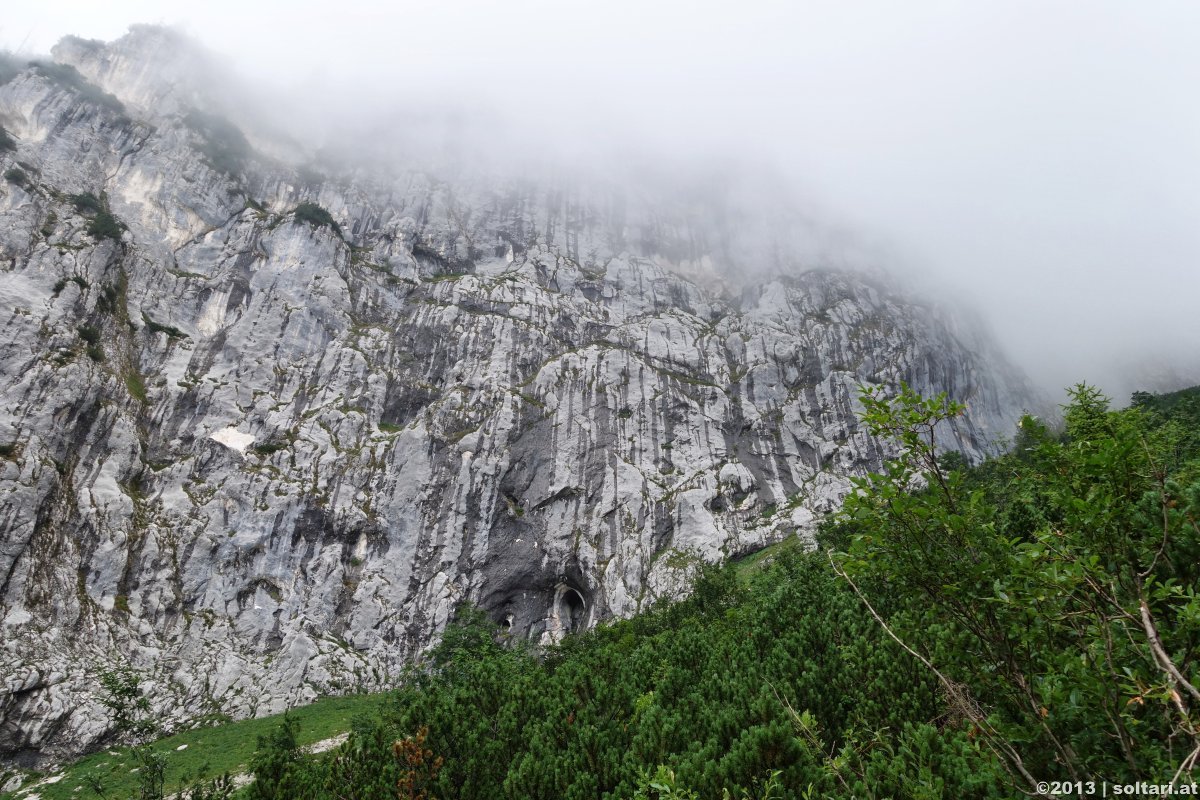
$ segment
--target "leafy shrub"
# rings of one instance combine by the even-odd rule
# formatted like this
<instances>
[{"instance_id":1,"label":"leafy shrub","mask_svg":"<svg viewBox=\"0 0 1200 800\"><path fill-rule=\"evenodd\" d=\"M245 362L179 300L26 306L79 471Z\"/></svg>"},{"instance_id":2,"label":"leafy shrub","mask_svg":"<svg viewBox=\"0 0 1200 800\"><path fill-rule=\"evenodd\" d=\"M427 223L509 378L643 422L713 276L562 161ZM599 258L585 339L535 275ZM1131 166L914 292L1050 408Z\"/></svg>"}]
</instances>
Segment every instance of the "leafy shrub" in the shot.
<instances>
[{"instance_id":1,"label":"leafy shrub","mask_svg":"<svg viewBox=\"0 0 1200 800\"><path fill-rule=\"evenodd\" d=\"M188 338L187 334L175 327L158 323L143 312L142 318L148 330L154 333L165 333L170 338Z\"/></svg>"},{"instance_id":2,"label":"leafy shrub","mask_svg":"<svg viewBox=\"0 0 1200 800\"><path fill-rule=\"evenodd\" d=\"M91 325L81 325L77 330L80 338L90 345L99 345L101 335L99 329Z\"/></svg>"},{"instance_id":3,"label":"leafy shrub","mask_svg":"<svg viewBox=\"0 0 1200 800\"><path fill-rule=\"evenodd\" d=\"M290 442L286 440L280 440L276 439L251 446L251 451L261 456L268 456L280 451L286 449L290 446Z\"/></svg>"},{"instance_id":4,"label":"leafy shrub","mask_svg":"<svg viewBox=\"0 0 1200 800\"><path fill-rule=\"evenodd\" d=\"M125 278L123 274L117 284L106 284L102 287L101 294L97 302L97 308L101 313L109 314L122 315L124 310Z\"/></svg>"},{"instance_id":5,"label":"leafy shrub","mask_svg":"<svg viewBox=\"0 0 1200 800\"><path fill-rule=\"evenodd\" d=\"M120 242L126 227L108 211L102 211L90 220L86 228L87 233L98 241L106 238Z\"/></svg>"},{"instance_id":6,"label":"leafy shrub","mask_svg":"<svg viewBox=\"0 0 1200 800\"><path fill-rule=\"evenodd\" d=\"M85 324L77 328L78 335L86 344L86 353L94 362L101 362L105 360L104 353L100 343L101 339L101 334L98 328L94 326Z\"/></svg>"},{"instance_id":7,"label":"leafy shrub","mask_svg":"<svg viewBox=\"0 0 1200 800\"><path fill-rule=\"evenodd\" d=\"M305 770L305 762L296 738L298 723L291 717L286 715L281 723L274 731L258 738L258 747L250 765L257 779L247 789L247 796L253 800L279 800L300 794L290 784L300 782L300 776Z\"/></svg>"},{"instance_id":8,"label":"leafy shrub","mask_svg":"<svg viewBox=\"0 0 1200 800\"><path fill-rule=\"evenodd\" d=\"M1022 419L1016 452L974 470L950 470L931 444L934 428L962 410L943 395L929 400L904 387L896 398L864 392L864 420L872 433L896 438L904 453L881 473L860 481L843 508L849 532L839 569L846 580L859 583L864 597L903 608L903 613L881 612L878 618L939 679L952 712L964 718L1009 774L1014 790L1030 794L1043 774L1070 774L1076 781L1165 782L1192 772L1184 752L1200 752L1200 718L1181 697L1200 698L1194 682L1200 662L1200 608L1193 588L1200 584L1200 440L1200 407L1182 396L1177 412L1144 400L1130 410L1113 412L1097 389L1082 385L1073 388L1064 415L1066 435L1058 438L1034 418ZM929 489L909 491L917 476L924 476Z\"/></svg>"},{"instance_id":9,"label":"leafy shrub","mask_svg":"<svg viewBox=\"0 0 1200 800\"><path fill-rule=\"evenodd\" d=\"M90 217L86 230L88 234L98 241L105 238L120 242L126 228L108 209L106 201L90 193L69 195L70 200L78 212Z\"/></svg>"},{"instance_id":10,"label":"leafy shrub","mask_svg":"<svg viewBox=\"0 0 1200 800\"><path fill-rule=\"evenodd\" d=\"M14 167L5 171L4 176L5 180L18 186L24 187L28 185L29 180L25 172L18 168Z\"/></svg>"},{"instance_id":11,"label":"leafy shrub","mask_svg":"<svg viewBox=\"0 0 1200 800\"><path fill-rule=\"evenodd\" d=\"M81 276L76 275L68 278L61 278L54 284L53 291L53 295L59 295L68 283L74 283L80 288L81 292L87 290L90 286L89 282Z\"/></svg>"},{"instance_id":12,"label":"leafy shrub","mask_svg":"<svg viewBox=\"0 0 1200 800\"><path fill-rule=\"evenodd\" d=\"M327 210L316 204L309 202L299 204L294 212L294 224L307 223L314 228L329 227L340 239L344 237L338 224Z\"/></svg>"},{"instance_id":13,"label":"leafy shrub","mask_svg":"<svg viewBox=\"0 0 1200 800\"><path fill-rule=\"evenodd\" d=\"M69 199L77 211L82 214L95 214L105 211L105 205L103 201L88 191L87 193L69 195Z\"/></svg>"}]
</instances>

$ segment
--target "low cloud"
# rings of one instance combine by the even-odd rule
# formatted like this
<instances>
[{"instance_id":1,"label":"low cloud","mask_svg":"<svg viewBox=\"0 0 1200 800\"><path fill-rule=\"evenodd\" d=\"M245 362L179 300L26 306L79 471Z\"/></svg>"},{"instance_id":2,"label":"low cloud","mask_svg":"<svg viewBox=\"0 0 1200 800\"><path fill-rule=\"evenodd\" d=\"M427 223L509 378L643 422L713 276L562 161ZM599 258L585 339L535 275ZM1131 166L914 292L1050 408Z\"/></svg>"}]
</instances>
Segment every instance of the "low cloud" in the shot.
<instances>
[{"instance_id":1,"label":"low cloud","mask_svg":"<svg viewBox=\"0 0 1200 800\"><path fill-rule=\"evenodd\" d=\"M202 42L231 70L274 101L256 101L257 110L307 147L335 155L465 170L572 170L626 183L648 182L717 207L738 228L788 227L804 258L884 267L980 316L1018 363L1051 392L1083 378L1100 383L1120 400L1139 384L1159 388L1200 381L1200 316L1194 309L1200 284L1200 106L1189 99L1200 78L1200 54L1192 40L1200 15L1195 4L1098 2L974 4L616 2L592 5L515 0L498 3L238 3L178 4L115 2L98 5L47 2L6 10L0 45L41 52L66 33L112 40L133 22L177 23Z\"/></svg>"}]
</instances>

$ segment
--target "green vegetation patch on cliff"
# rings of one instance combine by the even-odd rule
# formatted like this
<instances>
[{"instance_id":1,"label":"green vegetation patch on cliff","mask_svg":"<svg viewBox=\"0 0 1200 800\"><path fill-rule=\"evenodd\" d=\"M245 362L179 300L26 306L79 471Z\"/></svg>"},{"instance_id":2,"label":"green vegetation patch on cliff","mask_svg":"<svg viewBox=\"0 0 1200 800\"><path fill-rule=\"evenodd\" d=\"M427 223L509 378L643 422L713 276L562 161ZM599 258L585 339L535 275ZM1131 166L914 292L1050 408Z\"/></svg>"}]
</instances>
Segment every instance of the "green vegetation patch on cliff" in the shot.
<instances>
[{"instance_id":1,"label":"green vegetation patch on cliff","mask_svg":"<svg viewBox=\"0 0 1200 800\"><path fill-rule=\"evenodd\" d=\"M126 228L110 211L106 200L90 193L74 194L68 198L79 213L89 218L86 228L87 233L98 241L107 238L119 242L123 235Z\"/></svg>"},{"instance_id":2,"label":"green vegetation patch on cliff","mask_svg":"<svg viewBox=\"0 0 1200 800\"><path fill-rule=\"evenodd\" d=\"M4 172L4 179L8 182L24 188L29 186L29 179L26 173L17 167L13 167Z\"/></svg>"},{"instance_id":3,"label":"green vegetation patch on cliff","mask_svg":"<svg viewBox=\"0 0 1200 800\"><path fill-rule=\"evenodd\" d=\"M176 327L156 322L143 311L142 318L146 328L153 334L164 333L171 339L182 338L190 338L185 333Z\"/></svg>"},{"instance_id":4,"label":"green vegetation patch on cliff","mask_svg":"<svg viewBox=\"0 0 1200 800\"><path fill-rule=\"evenodd\" d=\"M294 212L294 224L306 223L315 228L327 227L331 230L340 238L344 238L340 226L328 211L315 203L305 202L297 206Z\"/></svg>"}]
</instances>

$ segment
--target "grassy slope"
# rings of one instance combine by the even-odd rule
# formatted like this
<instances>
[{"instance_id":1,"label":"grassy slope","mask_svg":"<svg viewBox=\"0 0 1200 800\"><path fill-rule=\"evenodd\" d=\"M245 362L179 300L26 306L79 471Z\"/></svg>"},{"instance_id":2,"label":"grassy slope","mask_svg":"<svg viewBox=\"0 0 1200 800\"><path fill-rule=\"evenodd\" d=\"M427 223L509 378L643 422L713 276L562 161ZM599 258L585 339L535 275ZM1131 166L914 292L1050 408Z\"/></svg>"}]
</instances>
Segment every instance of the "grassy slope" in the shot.
<instances>
[{"instance_id":1,"label":"grassy slope","mask_svg":"<svg viewBox=\"0 0 1200 800\"><path fill-rule=\"evenodd\" d=\"M778 543L774 544L734 560L739 580L745 583L768 567L778 554L803 546L802 541L794 535Z\"/></svg>"},{"instance_id":2,"label":"grassy slope","mask_svg":"<svg viewBox=\"0 0 1200 800\"><path fill-rule=\"evenodd\" d=\"M186 776L213 777L225 772L235 773L246 772L258 738L278 724L280 714L183 732L158 741L152 747L167 754L166 792L177 792ZM137 795L136 763L127 747L90 755L66 768L60 781L39 787L35 790L42 800L74 800L97 797L84 781L85 775L94 774L100 776L109 798L123 798ZM288 712L300 722L298 737L300 745L307 745L349 731L352 718L361 715L375 715L388 698L386 694L326 698ZM19 793L0 795L0 800L19 800L23 795Z\"/></svg>"}]
</instances>

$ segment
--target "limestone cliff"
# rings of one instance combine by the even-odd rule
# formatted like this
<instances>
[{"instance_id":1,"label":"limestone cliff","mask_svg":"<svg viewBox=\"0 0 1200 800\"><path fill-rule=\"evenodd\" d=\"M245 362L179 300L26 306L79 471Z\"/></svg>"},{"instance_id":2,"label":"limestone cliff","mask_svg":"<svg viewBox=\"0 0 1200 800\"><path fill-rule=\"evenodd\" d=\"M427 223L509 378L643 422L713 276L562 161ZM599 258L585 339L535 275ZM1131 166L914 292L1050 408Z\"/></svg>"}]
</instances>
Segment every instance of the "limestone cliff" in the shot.
<instances>
[{"instance_id":1,"label":"limestone cliff","mask_svg":"<svg viewBox=\"0 0 1200 800\"><path fill-rule=\"evenodd\" d=\"M49 60L0 84L0 122L15 144L0 155L0 610L0 754L27 763L76 753L102 740L107 723L93 696L98 667L126 660L150 677L155 703L170 725L215 712L237 716L277 711L323 692L383 686L441 631L457 602L472 599L517 634L544 641L685 591L691 568L812 532L815 519L838 505L852 477L878 467L886 451L856 424L856 386L908 382L923 392L947 390L971 406L948 444L976 458L995 447L1030 398L985 337L874 279L783 262L736 289L719 277L759 252L701 220L566 183L447 181L415 170L377 180L318 178L268 158L186 84L190 65L174 34L146 27L110 45L66 39Z\"/></svg>"}]
</instances>

